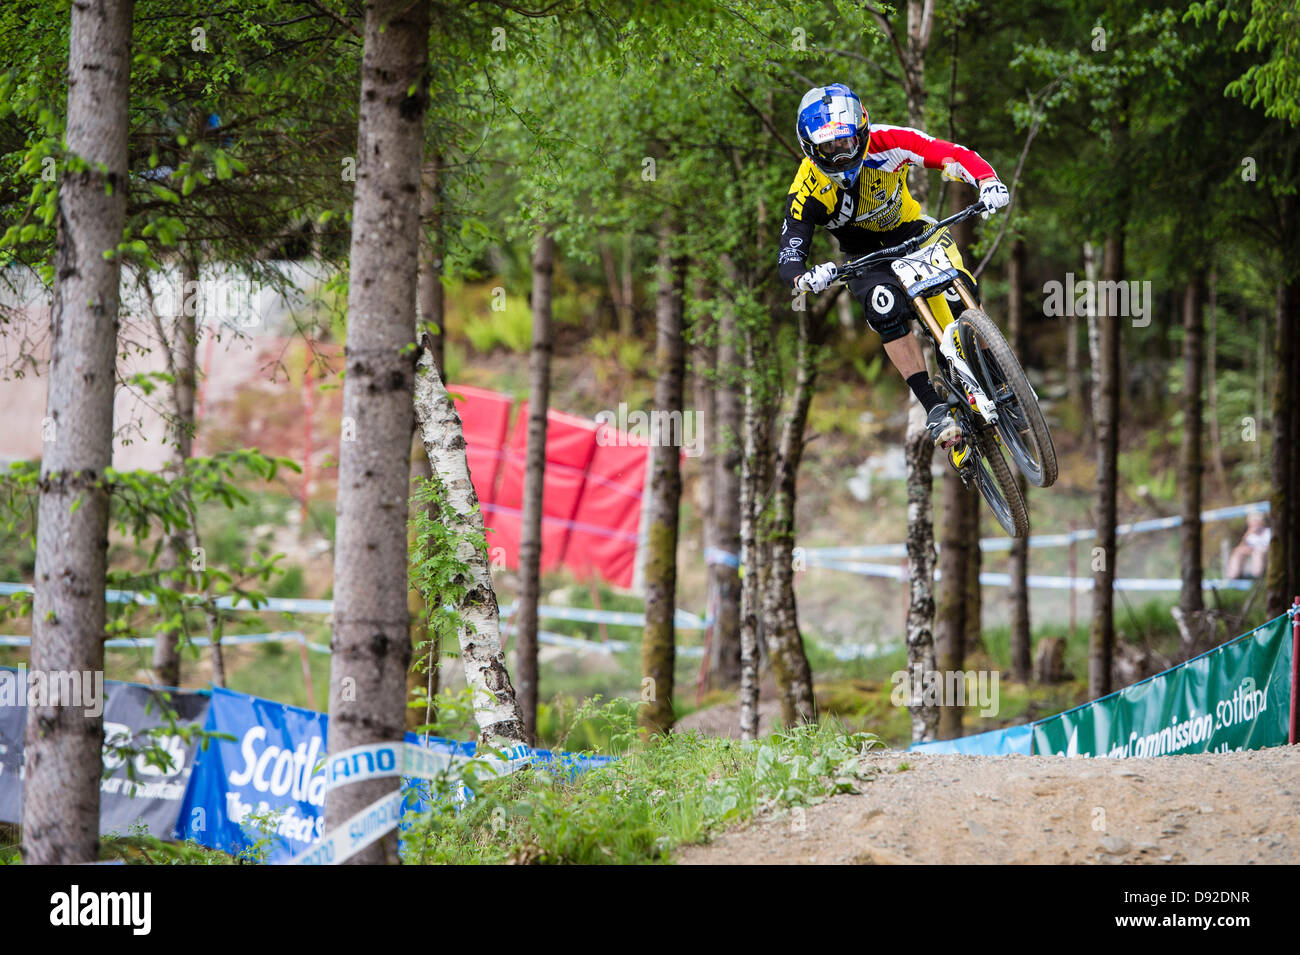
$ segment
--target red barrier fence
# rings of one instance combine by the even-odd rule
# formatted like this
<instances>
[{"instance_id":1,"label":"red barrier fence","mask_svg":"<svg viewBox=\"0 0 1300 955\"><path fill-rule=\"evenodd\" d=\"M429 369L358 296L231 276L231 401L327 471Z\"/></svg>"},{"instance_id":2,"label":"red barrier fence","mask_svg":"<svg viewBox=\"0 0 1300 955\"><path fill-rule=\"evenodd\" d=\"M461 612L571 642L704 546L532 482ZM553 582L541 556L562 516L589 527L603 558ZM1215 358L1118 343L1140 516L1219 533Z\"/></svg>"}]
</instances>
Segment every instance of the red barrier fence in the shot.
<instances>
[{"instance_id":1,"label":"red barrier fence","mask_svg":"<svg viewBox=\"0 0 1300 955\"><path fill-rule=\"evenodd\" d=\"M630 587L633 583L643 489L647 471L648 447L622 432L606 427L599 431L596 422L550 409L548 416L546 463L543 496L541 570L545 572L564 565L583 580L595 574L617 586ZM510 438L506 439L512 399L507 395L467 386L448 385L465 428L471 474L489 530L488 545L493 562L517 570L527 448L528 402L520 402Z\"/></svg>"}]
</instances>

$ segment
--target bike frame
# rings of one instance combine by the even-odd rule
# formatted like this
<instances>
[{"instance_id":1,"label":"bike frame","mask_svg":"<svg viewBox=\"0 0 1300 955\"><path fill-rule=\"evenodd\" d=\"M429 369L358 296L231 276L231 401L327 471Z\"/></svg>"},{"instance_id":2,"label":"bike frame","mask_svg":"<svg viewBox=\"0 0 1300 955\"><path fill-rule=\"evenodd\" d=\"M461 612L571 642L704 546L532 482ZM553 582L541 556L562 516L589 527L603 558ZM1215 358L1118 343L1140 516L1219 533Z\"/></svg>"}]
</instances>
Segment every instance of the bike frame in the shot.
<instances>
[{"instance_id":1,"label":"bike frame","mask_svg":"<svg viewBox=\"0 0 1300 955\"><path fill-rule=\"evenodd\" d=\"M906 291L914 312L930 333L936 347L958 380L952 381L944 368L939 369L950 387L964 389L969 406L989 425L996 425L998 418L996 404L985 392L963 355L955 321L948 326L949 334L940 325L926 299L954 287L965 309L979 307L965 284L956 280L959 274L941 247L924 244L948 226L985 211L983 202L977 203L935 224L921 234L898 245L854 259L837 271L836 284L843 284L870 265L886 261ZM922 256L916 255L924 248L932 249Z\"/></svg>"}]
</instances>

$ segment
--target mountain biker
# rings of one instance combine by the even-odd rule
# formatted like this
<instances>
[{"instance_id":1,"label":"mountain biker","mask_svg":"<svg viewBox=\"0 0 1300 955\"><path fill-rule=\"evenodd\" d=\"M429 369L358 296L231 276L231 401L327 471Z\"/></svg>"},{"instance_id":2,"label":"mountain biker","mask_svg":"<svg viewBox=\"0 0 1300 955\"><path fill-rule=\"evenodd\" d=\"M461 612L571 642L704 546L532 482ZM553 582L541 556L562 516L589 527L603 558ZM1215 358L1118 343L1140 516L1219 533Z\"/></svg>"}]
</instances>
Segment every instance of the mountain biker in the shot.
<instances>
[{"instance_id":1,"label":"mountain biker","mask_svg":"<svg viewBox=\"0 0 1300 955\"><path fill-rule=\"evenodd\" d=\"M976 185L989 213L1008 204L1009 193L990 165L974 151L911 128L872 124L858 97L843 83L812 88L802 99L797 116L797 135L805 157L789 190L778 261L779 275L797 292L821 292L836 278L837 266L832 261L807 269L807 256L816 225L824 226L838 241L845 256L855 257L900 243L923 232L928 224L917 201L908 192L906 174L910 163L943 170L946 177ZM938 446L948 450L954 467L960 468L968 460L960 428L947 405L939 397L927 373L921 346L907 331L911 312L905 292L885 261L849 281L849 291L862 303L869 326L881 336L885 351L927 413L926 425ZM942 244L969 290L978 299L977 287L946 229L929 241ZM942 295L929 301L941 326L952 322L952 313ZM948 293L950 301L959 301L955 291Z\"/></svg>"}]
</instances>

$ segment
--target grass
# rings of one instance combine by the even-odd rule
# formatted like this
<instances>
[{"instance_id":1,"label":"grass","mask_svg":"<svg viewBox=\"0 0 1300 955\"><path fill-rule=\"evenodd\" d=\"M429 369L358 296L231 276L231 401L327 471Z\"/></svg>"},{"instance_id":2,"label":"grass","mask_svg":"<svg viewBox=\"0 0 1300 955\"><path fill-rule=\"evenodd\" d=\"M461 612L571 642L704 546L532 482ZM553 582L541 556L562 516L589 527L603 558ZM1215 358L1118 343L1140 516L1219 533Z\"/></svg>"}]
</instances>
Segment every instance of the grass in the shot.
<instances>
[{"instance_id":1,"label":"grass","mask_svg":"<svg viewBox=\"0 0 1300 955\"><path fill-rule=\"evenodd\" d=\"M605 736L625 748L617 762L573 776L537 768L476 786L476 798L459 811L446 800L418 819L404 840L406 862L432 864L448 863L621 864L669 861L675 847L707 841L722 829L756 817L778 815L794 807L814 805L837 793L854 792L878 772L861 758L879 743L874 737L826 724L780 733L749 743L690 734L642 737L633 730L635 707L617 701L586 712L589 719L606 723Z\"/></svg>"}]
</instances>

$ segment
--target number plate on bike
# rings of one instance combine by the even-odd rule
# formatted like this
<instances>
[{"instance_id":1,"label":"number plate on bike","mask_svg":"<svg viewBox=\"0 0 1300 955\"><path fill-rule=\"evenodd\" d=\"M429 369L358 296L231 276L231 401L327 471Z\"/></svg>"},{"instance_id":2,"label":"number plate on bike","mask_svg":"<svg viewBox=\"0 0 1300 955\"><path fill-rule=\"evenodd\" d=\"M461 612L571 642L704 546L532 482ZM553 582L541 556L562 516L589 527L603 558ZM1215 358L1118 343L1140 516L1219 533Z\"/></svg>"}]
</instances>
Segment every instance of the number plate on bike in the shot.
<instances>
[{"instance_id":1,"label":"number plate on bike","mask_svg":"<svg viewBox=\"0 0 1300 955\"><path fill-rule=\"evenodd\" d=\"M909 298L922 294L929 290L946 284L956 279L959 273L952 265L943 248L936 243L922 248L907 256L897 259L890 263L890 267L906 290Z\"/></svg>"}]
</instances>

